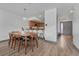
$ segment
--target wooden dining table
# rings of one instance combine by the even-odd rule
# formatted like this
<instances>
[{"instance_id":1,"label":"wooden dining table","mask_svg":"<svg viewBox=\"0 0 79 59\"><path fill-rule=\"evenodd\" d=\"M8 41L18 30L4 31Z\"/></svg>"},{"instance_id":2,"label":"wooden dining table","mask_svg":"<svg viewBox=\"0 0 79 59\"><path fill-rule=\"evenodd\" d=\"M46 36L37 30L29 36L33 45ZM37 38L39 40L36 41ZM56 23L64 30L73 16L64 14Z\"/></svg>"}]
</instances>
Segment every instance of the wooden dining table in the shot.
<instances>
[{"instance_id":1,"label":"wooden dining table","mask_svg":"<svg viewBox=\"0 0 79 59\"><path fill-rule=\"evenodd\" d=\"M25 52L26 54L27 44L27 36L30 36L31 37L30 42L30 44L33 52L33 49L34 41L33 41L35 37L36 41L37 48L38 46L38 38L37 40L38 36L37 33L33 32L27 32L21 31L23 32L18 31L14 31L9 34L14 35L12 36L16 37L14 40L14 48L15 50L16 43L16 38L19 38L18 39L18 53L20 50L20 45L21 43L20 38L23 37L25 38L23 38L25 41L24 40ZM11 38L9 41L9 45L12 40ZM13 46L13 42L12 45L10 46Z\"/></svg>"}]
</instances>

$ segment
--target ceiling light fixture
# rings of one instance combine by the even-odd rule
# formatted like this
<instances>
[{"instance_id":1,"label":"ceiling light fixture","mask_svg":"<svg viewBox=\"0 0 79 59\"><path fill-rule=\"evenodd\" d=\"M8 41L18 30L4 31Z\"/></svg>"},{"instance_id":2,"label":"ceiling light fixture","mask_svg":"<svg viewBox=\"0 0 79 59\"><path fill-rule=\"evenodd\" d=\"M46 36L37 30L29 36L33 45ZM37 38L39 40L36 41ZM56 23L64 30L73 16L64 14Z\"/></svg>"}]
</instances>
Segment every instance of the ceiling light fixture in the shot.
<instances>
[{"instance_id":1,"label":"ceiling light fixture","mask_svg":"<svg viewBox=\"0 0 79 59\"><path fill-rule=\"evenodd\" d=\"M28 9L24 8L24 13L23 20L26 20L27 19L26 14L26 10Z\"/></svg>"},{"instance_id":2,"label":"ceiling light fixture","mask_svg":"<svg viewBox=\"0 0 79 59\"><path fill-rule=\"evenodd\" d=\"M72 10L71 8L70 13L73 13L74 11L74 7L72 5Z\"/></svg>"}]
</instances>

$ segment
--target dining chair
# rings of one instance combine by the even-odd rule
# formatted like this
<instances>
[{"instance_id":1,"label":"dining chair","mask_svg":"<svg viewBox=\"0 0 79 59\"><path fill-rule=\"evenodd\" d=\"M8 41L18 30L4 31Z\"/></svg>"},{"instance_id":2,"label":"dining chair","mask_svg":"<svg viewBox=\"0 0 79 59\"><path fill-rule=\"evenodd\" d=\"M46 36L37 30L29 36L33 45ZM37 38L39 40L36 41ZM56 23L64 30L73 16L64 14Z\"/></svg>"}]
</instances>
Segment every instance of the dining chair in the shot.
<instances>
[{"instance_id":1,"label":"dining chair","mask_svg":"<svg viewBox=\"0 0 79 59\"><path fill-rule=\"evenodd\" d=\"M21 36L22 43L23 42L24 42L25 54L27 54L27 50L28 44L26 43L30 42L30 45L33 52L33 43L34 43L31 36L29 35L27 36Z\"/></svg>"},{"instance_id":2,"label":"dining chair","mask_svg":"<svg viewBox=\"0 0 79 59\"><path fill-rule=\"evenodd\" d=\"M34 48L34 44L36 41L36 45L38 49L38 42L37 37L34 33L33 35L33 32L30 32L30 35L26 36L22 36L22 40L24 41L25 51L25 55L27 51L26 51L28 46L27 42L31 43L30 44L30 48L31 47L33 53L34 49L32 48ZM26 32L26 34L27 34L27 33ZM35 42L34 43L34 41L35 41Z\"/></svg>"},{"instance_id":3,"label":"dining chair","mask_svg":"<svg viewBox=\"0 0 79 59\"><path fill-rule=\"evenodd\" d=\"M12 33L11 40L11 49L12 47L15 51L16 41L18 38L19 37L17 37L13 34Z\"/></svg>"},{"instance_id":4,"label":"dining chair","mask_svg":"<svg viewBox=\"0 0 79 59\"><path fill-rule=\"evenodd\" d=\"M20 40L21 40L22 43L25 43L23 45L25 49L25 55L27 52L27 36L21 36Z\"/></svg>"},{"instance_id":5,"label":"dining chair","mask_svg":"<svg viewBox=\"0 0 79 59\"><path fill-rule=\"evenodd\" d=\"M12 33L9 33L9 40L8 45L12 47L11 48L13 47L15 37L14 36Z\"/></svg>"},{"instance_id":6,"label":"dining chair","mask_svg":"<svg viewBox=\"0 0 79 59\"><path fill-rule=\"evenodd\" d=\"M10 47L11 45L11 49L12 47L15 51L16 43L17 40L18 44L18 53L20 49L20 43L21 45L20 39L20 35L18 35L18 32L13 32L9 33L9 38L10 36L9 43L8 43ZM15 33L16 33L16 34L15 35Z\"/></svg>"},{"instance_id":7,"label":"dining chair","mask_svg":"<svg viewBox=\"0 0 79 59\"><path fill-rule=\"evenodd\" d=\"M38 49L38 35L35 33L29 33L31 34L31 38L30 42L32 50L33 53L34 49L33 51L34 46L34 40Z\"/></svg>"}]
</instances>

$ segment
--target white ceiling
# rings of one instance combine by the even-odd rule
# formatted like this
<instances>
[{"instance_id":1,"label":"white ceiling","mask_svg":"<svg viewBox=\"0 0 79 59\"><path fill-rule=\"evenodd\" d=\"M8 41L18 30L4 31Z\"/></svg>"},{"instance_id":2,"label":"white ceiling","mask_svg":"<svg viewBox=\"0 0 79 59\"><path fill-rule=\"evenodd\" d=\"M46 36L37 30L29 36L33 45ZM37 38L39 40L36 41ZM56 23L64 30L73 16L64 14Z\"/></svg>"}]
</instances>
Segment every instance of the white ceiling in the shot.
<instances>
[{"instance_id":1,"label":"white ceiling","mask_svg":"<svg viewBox=\"0 0 79 59\"><path fill-rule=\"evenodd\" d=\"M55 7L58 8L58 16L61 16L67 13L69 13L69 10L73 9L72 8L72 6L76 5L73 3L74 4L70 3L62 3L64 4L60 3L29 3L31 4L27 3L0 3L0 9L2 9L16 14L23 16L24 14L24 8L26 8L27 9L26 14L28 17L31 16L39 15L44 13L44 10L55 8Z\"/></svg>"}]
</instances>

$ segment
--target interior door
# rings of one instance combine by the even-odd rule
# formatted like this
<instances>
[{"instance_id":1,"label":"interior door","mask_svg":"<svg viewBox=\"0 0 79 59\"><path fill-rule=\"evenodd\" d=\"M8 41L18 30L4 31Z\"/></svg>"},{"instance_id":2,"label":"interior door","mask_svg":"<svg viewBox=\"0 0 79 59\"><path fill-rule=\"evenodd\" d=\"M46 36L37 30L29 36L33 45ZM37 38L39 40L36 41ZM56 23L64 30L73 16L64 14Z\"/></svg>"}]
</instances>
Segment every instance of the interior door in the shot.
<instances>
[{"instance_id":1,"label":"interior door","mask_svg":"<svg viewBox=\"0 0 79 59\"><path fill-rule=\"evenodd\" d=\"M45 30L45 40L56 42L57 40L57 32L56 25L57 27L56 22L56 8L50 10L46 10L45 13L45 25L46 23Z\"/></svg>"}]
</instances>

